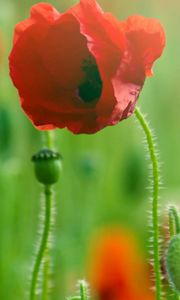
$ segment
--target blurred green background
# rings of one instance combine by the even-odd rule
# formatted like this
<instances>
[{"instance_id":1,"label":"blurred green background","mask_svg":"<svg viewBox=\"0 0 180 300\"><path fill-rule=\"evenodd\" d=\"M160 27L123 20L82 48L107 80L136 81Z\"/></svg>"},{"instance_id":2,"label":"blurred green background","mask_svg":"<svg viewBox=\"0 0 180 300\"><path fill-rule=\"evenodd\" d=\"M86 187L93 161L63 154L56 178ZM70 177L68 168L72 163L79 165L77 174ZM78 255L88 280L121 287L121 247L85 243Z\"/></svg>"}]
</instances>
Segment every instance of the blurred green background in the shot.
<instances>
[{"instance_id":1,"label":"blurred green background","mask_svg":"<svg viewBox=\"0 0 180 300\"><path fill-rule=\"evenodd\" d=\"M124 224L133 229L145 249L147 236L146 231L147 217L146 212L149 192L146 188L148 184L148 164L142 140L143 135L136 122L134 116L116 126L107 128L94 135L85 135L75 136L66 130L56 130L56 144L63 157L63 173L60 181L56 187L56 220L53 252L54 262L53 268L54 276L53 300L62 299L73 293L77 279L86 277L86 268L91 237L97 229L112 224ZM28 286L29 270L32 264L32 254L35 250L40 204L41 187L36 181L33 174L33 167L30 159L33 153L40 149L42 142L42 134L35 130L21 109L16 90L13 86L8 76L8 54L11 48L14 26L18 22L28 17L30 7L37 1L25 0L1 0L0 9L0 27L4 50L3 65L0 71L0 237L0 299L8 300L25 299L25 291ZM167 45L163 56L154 66L154 77L147 79L139 100L139 105L146 114L154 130L160 154L163 188L160 195L163 214L168 202L178 202L180 194L180 60L180 36L179 32L180 24L179 12L180 4L178 0L153 0L149 1L137 0L118 1L98 0L104 10L113 12L119 19L123 19L133 14L142 14L148 17L159 18L165 29L167 37ZM58 10L64 11L76 1L64 0L50 0Z\"/></svg>"}]
</instances>

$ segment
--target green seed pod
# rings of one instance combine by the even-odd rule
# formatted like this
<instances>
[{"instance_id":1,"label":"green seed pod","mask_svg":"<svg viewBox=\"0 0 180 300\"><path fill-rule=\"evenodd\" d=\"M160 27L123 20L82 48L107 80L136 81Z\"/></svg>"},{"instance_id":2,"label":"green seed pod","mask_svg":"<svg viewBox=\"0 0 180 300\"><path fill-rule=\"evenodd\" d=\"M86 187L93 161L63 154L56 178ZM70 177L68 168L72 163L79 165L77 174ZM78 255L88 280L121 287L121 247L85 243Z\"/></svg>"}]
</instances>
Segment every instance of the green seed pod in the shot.
<instances>
[{"instance_id":1,"label":"green seed pod","mask_svg":"<svg viewBox=\"0 0 180 300\"><path fill-rule=\"evenodd\" d=\"M53 151L49 149L41 149L37 154L33 155L32 160L35 164L35 174L38 181L43 184L47 184L49 185L53 184L57 182L59 178L60 172L62 168L62 158L60 154L60 153Z\"/></svg>"},{"instance_id":2,"label":"green seed pod","mask_svg":"<svg viewBox=\"0 0 180 300\"><path fill-rule=\"evenodd\" d=\"M168 248L166 258L166 269L169 281L173 288L179 293L180 293L180 234L178 234L171 238Z\"/></svg>"}]
</instances>

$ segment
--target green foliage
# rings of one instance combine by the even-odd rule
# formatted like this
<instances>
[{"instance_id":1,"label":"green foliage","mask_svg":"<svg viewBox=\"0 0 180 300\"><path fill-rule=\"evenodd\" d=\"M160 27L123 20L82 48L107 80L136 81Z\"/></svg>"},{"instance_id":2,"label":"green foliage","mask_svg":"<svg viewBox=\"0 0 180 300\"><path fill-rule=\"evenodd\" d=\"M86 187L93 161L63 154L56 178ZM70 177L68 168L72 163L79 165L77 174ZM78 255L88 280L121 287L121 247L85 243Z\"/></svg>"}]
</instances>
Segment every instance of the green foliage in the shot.
<instances>
[{"instance_id":1,"label":"green foliage","mask_svg":"<svg viewBox=\"0 0 180 300\"><path fill-rule=\"evenodd\" d=\"M57 130L57 148L64 156L64 169L62 179L57 185L57 193L56 210L57 222L55 228L55 245L52 253L54 258L52 278L54 282L52 300L64 299L68 295L78 278L87 274L86 265L88 261L91 238L94 232L105 225L120 224L133 228L145 249L146 233L146 216L145 212L147 205L146 176L147 172L144 162L143 146L141 140L141 133L137 130L133 117L116 126L107 128L93 136L74 136L65 130ZM41 146L41 135L32 126L23 113L20 107L17 93L8 77L7 57L11 47L14 25L29 15L29 9L37 0L1 0L0 25L4 46L4 64L0 74L0 106L5 113L0 119L0 193L1 197L0 212L0 236L1 240L0 263L0 299L11 300L25 299L27 280L30 276L29 268L32 260L32 253L36 239L38 219L40 187L35 182L30 156ZM167 33L168 42L165 54L156 65L153 78L147 80L139 101L143 111L148 112L148 118L155 129L162 161L166 163L162 165L164 184L167 188L162 193L162 207L169 200L179 198L180 176L180 141L179 102L180 98L179 79L180 61L179 57L180 49L180 42L179 31L174 29L180 27L180 20L179 16L180 4L178 0L164 2L164 1L117 1L99 0L101 5L121 19L133 14L143 14L149 17L158 17L164 25ZM76 2L71 0L66 1L52 0L44 2L50 2L62 11ZM133 172L135 179L130 178L129 172ZM126 169L127 154L129 157L129 164Z\"/></svg>"}]
</instances>

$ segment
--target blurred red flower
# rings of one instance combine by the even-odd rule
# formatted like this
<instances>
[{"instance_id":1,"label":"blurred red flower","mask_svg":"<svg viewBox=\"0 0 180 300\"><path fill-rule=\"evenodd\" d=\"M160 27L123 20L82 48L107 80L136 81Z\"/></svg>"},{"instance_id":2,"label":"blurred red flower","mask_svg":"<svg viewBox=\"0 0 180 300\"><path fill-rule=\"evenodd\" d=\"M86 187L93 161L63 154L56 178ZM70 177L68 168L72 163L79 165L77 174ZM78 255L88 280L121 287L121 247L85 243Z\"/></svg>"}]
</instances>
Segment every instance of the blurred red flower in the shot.
<instances>
[{"instance_id":1,"label":"blurred red flower","mask_svg":"<svg viewBox=\"0 0 180 300\"><path fill-rule=\"evenodd\" d=\"M102 234L101 232L94 244L92 253L91 251L90 268L90 281L91 287L99 300L155 300L155 295L150 289L149 268L138 247L137 242L132 233L126 230L110 229L112 230L107 230Z\"/></svg>"},{"instance_id":2,"label":"blurred red flower","mask_svg":"<svg viewBox=\"0 0 180 300\"><path fill-rule=\"evenodd\" d=\"M165 43L165 35L163 29L158 20L150 19L140 16L132 16L122 23L108 13L104 13L98 5L95 0L82 0L65 13L61 14L52 6L44 3L40 3L32 7L30 18L16 25L13 46L9 59L10 63L10 75L19 92L22 108L37 128L43 130L66 127L74 133L93 133L109 125L113 125L129 116L133 113L136 102L145 80L146 76L150 75L153 63L162 53Z\"/></svg>"}]
</instances>

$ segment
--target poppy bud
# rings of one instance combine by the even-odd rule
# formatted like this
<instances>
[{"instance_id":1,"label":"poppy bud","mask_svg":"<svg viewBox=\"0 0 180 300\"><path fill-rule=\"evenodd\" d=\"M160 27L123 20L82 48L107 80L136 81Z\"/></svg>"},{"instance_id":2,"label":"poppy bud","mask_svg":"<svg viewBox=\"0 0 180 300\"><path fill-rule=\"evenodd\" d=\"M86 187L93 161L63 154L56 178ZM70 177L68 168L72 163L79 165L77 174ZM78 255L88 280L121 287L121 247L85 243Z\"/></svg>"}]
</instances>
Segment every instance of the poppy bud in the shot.
<instances>
[{"instance_id":1,"label":"poppy bud","mask_svg":"<svg viewBox=\"0 0 180 300\"><path fill-rule=\"evenodd\" d=\"M35 174L38 181L44 184L48 184L50 185L55 183L58 181L60 173L62 166L61 162L62 160L60 153L53 151L49 149L42 149L36 154L32 156L32 160L35 164Z\"/></svg>"},{"instance_id":2,"label":"poppy bud","mask_svg":"<svg viewBox=\"0 0 180 300\"><path fill-rule=\"evenodd\" d=\"M168 248L166 258L166 268L169 281L175 290L179 293L180 293L180 234L177 234L171 239Z\"/></svg>"}]
</instances>

